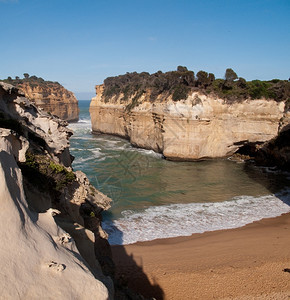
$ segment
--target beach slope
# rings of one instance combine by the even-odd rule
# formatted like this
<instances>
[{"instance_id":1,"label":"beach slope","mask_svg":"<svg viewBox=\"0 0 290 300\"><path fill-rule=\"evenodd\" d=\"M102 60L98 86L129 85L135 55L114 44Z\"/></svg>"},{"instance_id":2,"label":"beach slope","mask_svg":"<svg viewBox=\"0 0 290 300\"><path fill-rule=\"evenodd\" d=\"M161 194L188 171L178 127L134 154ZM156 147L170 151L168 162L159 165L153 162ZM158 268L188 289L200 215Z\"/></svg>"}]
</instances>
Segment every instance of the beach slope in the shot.
<instances>
[{"instance_id":1,"label":"beach slope","mask_svg":"<svg viewBox=\"0 0 290 300\"><path fill-rule=\"evenodd\" d=\"M118 275L124 282L128 281L131 288L149 297L154 297L158 299L289 299L290 295L290 214L285 214L280 217L262 220L237 229L225 230L195 234L190 237L183 237L157 240L129 245L112 247Z\"/></svg>"}]
</instances>

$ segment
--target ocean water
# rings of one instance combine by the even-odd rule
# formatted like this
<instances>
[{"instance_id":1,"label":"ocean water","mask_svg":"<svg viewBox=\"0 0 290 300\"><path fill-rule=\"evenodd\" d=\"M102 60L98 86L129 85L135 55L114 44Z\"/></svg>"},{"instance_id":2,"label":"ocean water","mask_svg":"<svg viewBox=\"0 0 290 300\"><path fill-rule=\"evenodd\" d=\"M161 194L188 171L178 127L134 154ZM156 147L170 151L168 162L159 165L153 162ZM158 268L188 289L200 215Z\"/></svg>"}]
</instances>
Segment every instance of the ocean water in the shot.
<instances>
[{"instance_id":1,"label":"ocean water","mask_svg":"<svg viewBox=\"0 0 290 300\"><path fill-rule=\"evenodd\" d=\"M290 174L273 169L257 167L253 164L239 163L225 159L194 162L174 162L163 159L161 155L152 151L132 147L128 141L120 138L108 135L99 135L91 133L91 125L89 111L89 101L79 101L80 111L80 121L69 125L75 131L71 139L71 152L75 159L73 163L73 168L85 172L93 185L113 200L111 209L103 214L103 226L109 235L109 243L114 244L125 244L162 238L190 235L207 231L239 227L263 218L274 217L290 211Z\"/></svg>"}]
</instances>

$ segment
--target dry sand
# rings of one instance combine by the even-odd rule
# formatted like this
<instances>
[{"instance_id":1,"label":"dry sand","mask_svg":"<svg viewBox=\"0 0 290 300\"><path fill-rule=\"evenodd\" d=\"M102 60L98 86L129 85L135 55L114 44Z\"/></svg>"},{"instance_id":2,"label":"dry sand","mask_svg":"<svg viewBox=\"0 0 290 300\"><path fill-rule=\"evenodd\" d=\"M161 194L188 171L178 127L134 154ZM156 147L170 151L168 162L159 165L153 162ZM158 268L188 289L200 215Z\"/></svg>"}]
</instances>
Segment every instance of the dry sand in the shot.
<instances>
[{"instance_id":1,"label":"dry sand","mask_svg":"<svg viewBox=\"0 0 290 300\"><path fill-rule=\"evenodd\" d=\"M216 231L184 237L158 240L123 246L112 246L113 254L117 269L117 274L124 283L129 282L129 287L145 296L149 296L161 299L290 299L290 274L286 269L290 269L290 214L285 214L280 217L262 220L237 229Z\"/></svg>"}]
</instances>

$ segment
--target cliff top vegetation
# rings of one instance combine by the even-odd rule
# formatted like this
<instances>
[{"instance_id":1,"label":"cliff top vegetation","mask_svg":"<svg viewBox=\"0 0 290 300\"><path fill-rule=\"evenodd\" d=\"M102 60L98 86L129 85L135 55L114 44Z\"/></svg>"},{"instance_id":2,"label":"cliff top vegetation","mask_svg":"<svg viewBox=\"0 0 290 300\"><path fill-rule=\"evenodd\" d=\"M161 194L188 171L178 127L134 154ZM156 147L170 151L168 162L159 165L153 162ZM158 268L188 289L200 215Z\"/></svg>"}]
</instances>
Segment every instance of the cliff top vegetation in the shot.
<instances>
[{"instance_id":1,"label":"cliff top vegetation","mask_svg":"<svg viewBox=\"0 0 290 300\"><path fill-rule=\"evenodd\" d=\"M178 66L176 71L172 71L164 73L161 71L151 74L145 72L139 73L135 72L113 77L109 77L104 80L104 90L103 95L106 102L113 97L123 95L122 100L126 101L132 96L132 103L126 108L130 109L138 104L138 99L146 92L150 91L150 101L154 101L161 94L166 98L171 95L174 101L186 99L190 92L197 91L206 94L213 94L229 102L240 101L250 98L255 99L261 98L272 99L276 101L290 100L290 81L275 79L267 81L255 80L251 81L247 81L243 78L238 76L231 68L227 68L224 79L216 79L214 74L201 71L195 73L182 66Z\"/></svg>"},{"instance_id":2,"label":"cliff top vegetation","mask_svg":"<svg viewBox=\"0 0 290 300\"><path fill-rule=\"evenodd\" d=\"M40 77L34 76L36 75L31 76L27 73L24 73L23 76L25 77L21 78L19 76L15 76L14 80L10 75L7 79L0 79L0 81L2 81L13 85L17 87L19 87L23 84L28 84L33 87L37 86L46 87L53 87L57 86L61 87L60 83L52 81L47 81Z\"/></svg>"}]
</instances>

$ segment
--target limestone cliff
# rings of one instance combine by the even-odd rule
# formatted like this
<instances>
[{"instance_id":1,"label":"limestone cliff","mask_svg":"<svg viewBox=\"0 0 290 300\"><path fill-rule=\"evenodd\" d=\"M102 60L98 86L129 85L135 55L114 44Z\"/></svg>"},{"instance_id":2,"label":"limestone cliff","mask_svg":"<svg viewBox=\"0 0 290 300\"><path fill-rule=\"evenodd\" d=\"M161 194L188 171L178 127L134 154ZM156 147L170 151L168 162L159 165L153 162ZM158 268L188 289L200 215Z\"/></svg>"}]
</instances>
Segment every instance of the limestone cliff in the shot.
<instances>
[{"instance_id":1,"label":"limestone cliff","mask_svg":"<svg viewBox=\"0 0 290 300\"><path fill-rule=\"evenodd\" d=\"M190 91L184 99L174 101L172 95L161 93L152 101L152 92L148 89L140 94L136 102L136 93L128 97L122 93L109 97L104 94L104 86L99 84L96 88L96 96L91 100L90 111L93 131L98 132L117 135L129 139L133 145L162 153L166 158L174 160L194 160L230 156L243 146L252 143L261 144L277 135L280 121L284 117L285 101L277 101L262 98L253 100L249 98L238 101L229 102L217 96L213 93L208 94L202 93L197 90Z\"/></svg>"},{"instance_id":2,"label":"limestone cliff","mask_svg":"<svg viewBox=\"0 0 290 300\"><path fill-rule=\"evenodd\" d=\"M112 280L108 275L112 274L111 266L110 249L106 238L106 234L102 229L100 223L100 212L109 208L111 200L93 187L82 172L73 172L71 168L71 157L69 151L69 143L68 139L73 133L66 127L68 123L41 111L32 104L13 86L0 82L0 200L1 204L0 217L0 233L1 245L0 250L1 264L0 281L1 279L0 299L112 299L114 292Z\"/></svg>"},{"instance_id":3,"label":"limestone cliff","mask_svg":"<svg viewBox=\"0 0 290 300\"><path fill-rule=\"evenodd\" d=\"M26 98L32 101L35 105L43 110L59 117L60 118L69 122L73 122L78 121L79 117L79 111L78 102L74 94L66 89L61 85L57 82L45 81L41 78L35 77L37 76L33 76L26 79L22 79L6 81L12 84L17 87L24 92Z\"/></svg>"}]
</instances>

